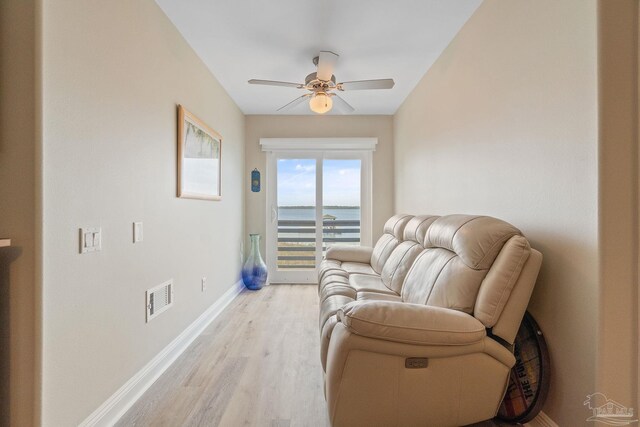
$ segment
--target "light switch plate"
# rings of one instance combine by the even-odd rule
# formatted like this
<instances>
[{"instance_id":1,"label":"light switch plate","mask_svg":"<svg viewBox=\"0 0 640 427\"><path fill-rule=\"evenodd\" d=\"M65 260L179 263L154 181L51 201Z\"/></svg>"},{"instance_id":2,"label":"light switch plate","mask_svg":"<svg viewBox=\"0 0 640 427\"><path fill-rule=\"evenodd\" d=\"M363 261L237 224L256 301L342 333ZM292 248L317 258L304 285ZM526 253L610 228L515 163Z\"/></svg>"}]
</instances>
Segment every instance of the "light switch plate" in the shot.
<instances>
[{"instance_id":1,"label":"light switch plate","mask_svg":"<svg viewBox=\"0 0 640 427\"><path fill-rule=\"evenodd\" d=\"M102 240L101 235L101 227L87 227L85 228L80 228L80 253L82 254L101 250L101 244Z\"/></svg>"},{"instance_id":2,"label":"light switch plate","mask_svg":"<svg viewBox=\"0 0 640 427\"><path fill-rule=\"evenodd\" d=\"M135 243L142 242L143 240L143 223L141 222L134 222L133 225L133 242Z\"/></svg>"}]
</instances>

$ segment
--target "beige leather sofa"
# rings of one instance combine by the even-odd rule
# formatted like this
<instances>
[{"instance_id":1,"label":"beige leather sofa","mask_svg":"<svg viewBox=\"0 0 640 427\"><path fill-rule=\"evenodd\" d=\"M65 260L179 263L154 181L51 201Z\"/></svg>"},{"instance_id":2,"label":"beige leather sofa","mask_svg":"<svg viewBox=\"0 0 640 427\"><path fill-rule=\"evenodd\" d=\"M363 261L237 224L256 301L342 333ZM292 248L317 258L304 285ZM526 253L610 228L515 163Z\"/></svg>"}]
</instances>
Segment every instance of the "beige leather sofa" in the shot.
<instances>
[{"instance_id":1,"label":"beige leather sofa","mask_svg":"<svg viewBox=\"0 0 640 427\"><path fill-rule=\"evenodd\" d=\"M335 426L462 426L494 417L506 390L509 372L515 361L511 347L530 298L542 259L541 254L532 248L518 229L503 221L491 217L463 215L433 216L396 215L386 223L383 235L373 248L331 247L319 269L321 356L325 377L325 391L331 423Z\"/></svg>"}]
</instances>

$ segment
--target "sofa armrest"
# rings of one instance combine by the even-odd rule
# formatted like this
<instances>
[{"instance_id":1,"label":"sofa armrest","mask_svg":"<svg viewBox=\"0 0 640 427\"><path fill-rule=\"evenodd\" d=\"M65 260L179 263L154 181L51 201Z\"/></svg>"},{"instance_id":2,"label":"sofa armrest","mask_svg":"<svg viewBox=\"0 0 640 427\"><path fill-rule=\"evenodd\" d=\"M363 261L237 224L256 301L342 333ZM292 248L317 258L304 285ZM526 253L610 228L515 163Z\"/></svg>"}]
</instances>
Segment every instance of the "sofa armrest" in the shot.
<instances>
[{"instance_id":1,"label":"sofa armrest","mask_svg":"<svg viewBox=\"0 0 640 427\"><path fill-rule=\"evenodd\" d=\"M338 313L338 318L350 332L365 337L409 344L426 345L452 346L467 345L482 341L486 334L485 326L471 315L451 309L399 302L383 301L355 301L345 305Z\"/></svg>"},{"instance_id":2,"label":"sofa armrest","mask_svg":"<svg viewBox=\"0 0 640 427\"><path fill-rule=\"evenodd\" d=\"M326 259L331 259L343 262L349 262L370 263L373 250L373 248L365 246L332 246L327 250Z\"/></svg>"}]
</instances>

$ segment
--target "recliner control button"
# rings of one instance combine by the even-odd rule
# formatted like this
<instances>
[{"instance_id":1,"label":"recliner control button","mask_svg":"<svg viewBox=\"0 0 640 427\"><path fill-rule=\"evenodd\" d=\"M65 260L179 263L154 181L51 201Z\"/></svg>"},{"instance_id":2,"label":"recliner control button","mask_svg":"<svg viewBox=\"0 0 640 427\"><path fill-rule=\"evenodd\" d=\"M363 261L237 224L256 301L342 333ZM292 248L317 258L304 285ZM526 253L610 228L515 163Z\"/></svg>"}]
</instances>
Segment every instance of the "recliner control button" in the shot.
<instances>
[{"instance_id":1,"label":"recliner control button","mask_svg":"<svg viewBox=\"0 0 640 427\"><path fill-rule=\"evenodd\" d=\"M428 359L426 358L406 358L405 361L405 368L411 369L415 369L426 368L428 365Z\"/></svg>"}]
</instances>

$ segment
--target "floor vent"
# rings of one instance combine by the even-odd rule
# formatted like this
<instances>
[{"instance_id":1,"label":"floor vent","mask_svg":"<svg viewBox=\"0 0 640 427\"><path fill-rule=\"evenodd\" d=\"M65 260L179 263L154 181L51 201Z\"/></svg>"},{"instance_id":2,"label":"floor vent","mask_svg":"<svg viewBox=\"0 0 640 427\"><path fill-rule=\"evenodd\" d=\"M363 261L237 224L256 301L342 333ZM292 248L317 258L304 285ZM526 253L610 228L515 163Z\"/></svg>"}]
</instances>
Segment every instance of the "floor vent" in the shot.
<instances>
[{"instance_id":1,"label":"floor vent","mask_svg":"<svg viewBox=\"0 0 640 427\"><path fill-rule=\"evenodd\" d=\"M173 284L172 279L160 285L146 291L146 322L148 322L172 306L173 302Z\"/></svg>"}]
</instances>

